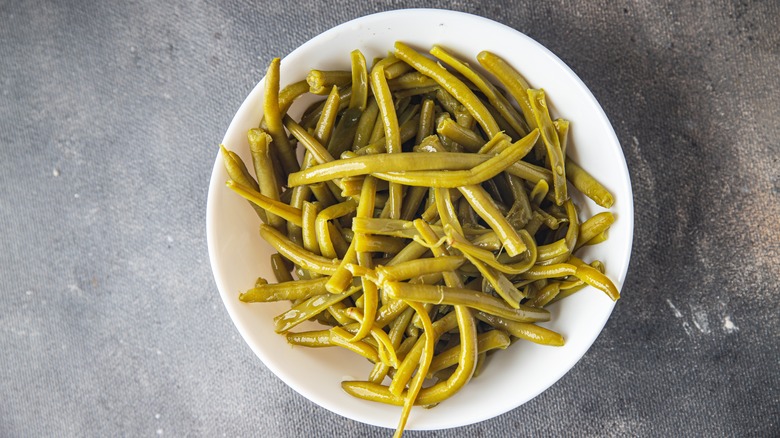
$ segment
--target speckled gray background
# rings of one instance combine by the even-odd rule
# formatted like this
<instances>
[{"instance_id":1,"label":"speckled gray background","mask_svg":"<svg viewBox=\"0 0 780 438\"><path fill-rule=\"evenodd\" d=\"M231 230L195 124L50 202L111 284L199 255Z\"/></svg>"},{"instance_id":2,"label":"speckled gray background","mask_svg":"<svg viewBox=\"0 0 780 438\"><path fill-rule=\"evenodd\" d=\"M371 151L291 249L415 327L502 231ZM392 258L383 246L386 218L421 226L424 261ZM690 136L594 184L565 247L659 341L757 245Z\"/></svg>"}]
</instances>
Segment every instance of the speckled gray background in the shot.
<instances>
[{"instance_id":1,"label":"speckled gray background","mask_svg":"<svg viewBox=\"0 0 780 438\"><path fill-rule=\"evenodd\" d=\"M296 6L281 1L169 2L141 1L0 1L0 436L325 436L382 437L391 432L344 419L315 406L273 376L242 341L222 305L209 268L205 234L206 191L217 145L234 113L273 55L284 55L316 34L351 18L387 9L424 6L457 9L491 18L528 34L560 56L588 85L612 121L628 161L635 193L636 229L631 266L622 299L592 350L558 383L530 403L492 420L454 430L408 433L410 437L553 435L762 436L780 435L780 324L777 307L780 285L780 3L776 2L519 2L306 1Z\"/></svg>"}]
</instances>

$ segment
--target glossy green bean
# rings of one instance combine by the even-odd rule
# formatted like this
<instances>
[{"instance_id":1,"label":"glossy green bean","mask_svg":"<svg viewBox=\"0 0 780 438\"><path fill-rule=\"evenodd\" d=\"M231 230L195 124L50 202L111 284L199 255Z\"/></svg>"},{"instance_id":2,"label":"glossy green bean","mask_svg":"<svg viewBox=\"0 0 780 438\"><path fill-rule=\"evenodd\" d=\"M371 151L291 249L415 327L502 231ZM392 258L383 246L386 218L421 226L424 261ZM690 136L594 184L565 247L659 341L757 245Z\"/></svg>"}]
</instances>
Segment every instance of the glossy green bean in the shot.
<instances>
[{"instance_id":1,"label":"glossy green bean","mask_svg":"<svg viewBox=\"0 0 780 438\"><path fill-rule=\"evenodd\" d=\"M401 144L399 124L396 112L392 100L392 96L385 77L382 65L377 65L372 69L371 76L371 87L378 104L384 129L386 149L388 153L392 154L401 152ZM389 216L392 218L399 218L402 206L402 201L403 189L401 185L391 183L389 189Z\"/></svg>"},{"instance_id":2,"label":"glossy green bean","mask_svg":"<svg viewBox=\"0 0 780 438\"><path fill-rule=\"evenodd\" d=\"M434 61L427 58L418 53L412 48L401 42L395 42L395 52L396 56L411 65L417 70L433 79L443 88L459 101L469 112L480 125L488 137L492 138L501 131L492 116L484 105L466 85L451 73L439 65Z\"/></svg>"},{"instance_id":3,"label":"glossy green bean","mask_svg":"<svg viewBox=\"0 0 780 438\"><path fill-rule=\"evenodd\" d=\"M455 188L479 184L492 178L505 170L527 153L530 145L534 144L538 136L538 131L534 131L497 155L468 170L442 171L434 171L374 172L374 176L395 183L416 186ZM498 135L503 136L500 132Z\"/></svg>"},{"instance_id":4,"label":"glossy green bean","mask_svg":"<svg viewBox=\"0 0 780 438\"><path fill-rule=\"evenodd\" d=\"M555 204L562 205L568 199L564 156L562 154L560 143L558 136L549 114L544 91L542 90L529 89L527 92L536 123L541 134L541 138L546 148L547 158L552 172L553 180L553 186L555 197Z\"/></svg>"},{"instance_id":5,"label":"glossy green bean","mask_svg":"<svg viewBox=\"0 0 780 438\"><path fill-rule=\"evenodd\" d=\"M476 185L459 187L458 189L464 196L477 214L488 223L491 228L495 231L510 256L515 256L520 254L527 250L527 245L524 243L517 230L512 227L498 209L494 202L480 185Z\"/></svg>"},{"instance_id":6,"label":"glossy green bean","mask_svg":"<svg viewBox=\"0 0 780 438\"><path fill-rule=\"evenodd\" d=\"M350 99L350 108L356 109L362 112L366 108L368 93L368 76L366 60L361 51L356 49L350 53L351 65L351 79L352 91Z\"/></svg>"},{"instance_id":7,"label":"glossy green bean","mask_svg":"<svg viewBox=\"0 0 780 438\"><path fill-rule=\"evenodd\" d=\"M325 285L327 281L327 276L309 280L301 280L283 283L269 284L261 285L240 294L239 297L240 301L249 303L256 302L268 302L286 300L290 300L307 299L315 295L320 295L326 292Z\"/></svg>"},{"instance_id":8,"label":"glossy green bean","mask_svg":"<svg viewBox=\"0 0 780 438\"><path fill-rule=\"evenodd\" d=\"M434 45L430 52L434 56L438 58L453 68L459 73L471 81L487 98L490 103L519 135L524 135L530 131L524 124L521 117L502 94L483 76L464 62L460 60L448 52L438 45Z\"/></svg>"},{"instance_id":9,"label":"glossy green bean","mask_svg":"<svg viewBox=\"0 0 780 438\"><path fill-rule=\"evenodd\" d=\"M299 324L319 314L332 304L343 300L356 291L355 289L344 293L338 294L327 293L313 296L292 307L291 309L275 317L274 316L275 330L278 333L285 333Z\"/></svg>"},{"instance_id":10,"label":"glossy green bean","mask_svg":"<svg viewBox=\"0 0 780 438\"><path fill-rule=\"evenodd\" d=\"M265 196L253 189L231 180L226 183L227 187L253 203L261 207L269 212L277 215L288 221L292 222L296 225L301 226L302 222L301 210Z\"/></svg>"},{"instance_id":11,"label":"glossy green bean","mask_svg":"<svg viewBox=\"0 0 780 438\"><path fill-rule=\"evenodd\" d=\"M336 271L339 260L335 259L331 259L314 254L293 243L285 236L277 230L265 224L260 224L260 233L261 237L279 252L283 256L297 265L306 270L326 275L333 275Z\"/></svg>"},{"instance_id":12,"label":"glossy green bean","mask_svg":"<svg viewBox=\"0 0 780 438\"><path fill-rule=\"evenodd\" d=\"M280 195L274 168L271 161L270 146L272 139L266 132L256 128L248 131L248 139L254 170L257 177L258 191L262 194L270 198L278 201ZM284 225L284 220L278 216L273 214L267 214L267 223L276 228L281 229Z\"/></svg>"},{"instance_id":13,"label":"glossy green bean","mask_svg":"<svg viewBox=\"0 0 780 438\"><path fill-rule=\"evenodd\" d=\"M349 71L330 71L313 69L307 75L306 80L309 85L311 94L323 95L329 93L333 87L342 87L350 84L352 80L352 73Z\"/></svg>"},{"instance_id":14,"label":"glossy green bean","mask_svg":"<svg viewBox=\"0 0 780 438\"><path fill-rule=\"evenodd\" d=\"M510 337L502 330L492 330L477 335L477 350L479 354L487 351L498 349L506 349L510 344ZM428 378L433 378L433 373L443 369L448 368L457 364L461 348L459 344L436 355L431 362L428 372Z\"/></svg>"},{"instance_id":15,"label":"glossy green bean","mask_svg":"<svg viewBox=\"0 0 780 438\"><path fill-rule=\"evenodd\" d=\"M475 312L476 318L493 326L501 329L518 338L527 340L538 344L556 346L564 346L564 340L562 336L556 332L534 324L514 321L484 312Z\"/></svg>"},{"instance_id":16,"label":"glossy green bean","mask_svg":"<svg viewBox=\"0 0 780 438\"><path fill-rule=\"evenodd\" d=\"M279 101L280 62L280 58L274 58L269 66L265 79L265 88L263 104L264 110L264 119L269 133L273 139L273 143L285 175L299 170L299 166L293 150L290 145L283 127Z\"/></svg>"},{"instance_id":17,"label":"glossy green bean","mask_svg":"<svg viewBox=\"0 0 780 438\"><path fill-rule=\"evenodd\" d=\"M614 204L614 199L610 192L590 174L569 158L566 162L566 174L572 185L600 206L605 208L609 208Z\"/></svg>"},{"instance_id":18,"label":"glossy green bean","mask_svg":"<svg viewBox=\"0 0 780 438\"><path fill-rule=\"evenodd\" d=\"M387 282L384 287L391 298L417 301L438 304L461 305L476 309L515 321L524 322L547 321L550 317L549 312L520 305L518 308L512 308L502 301L490 295L465 289L430 285L415 285L397 282Z\"/></svg>"}]
</instances>

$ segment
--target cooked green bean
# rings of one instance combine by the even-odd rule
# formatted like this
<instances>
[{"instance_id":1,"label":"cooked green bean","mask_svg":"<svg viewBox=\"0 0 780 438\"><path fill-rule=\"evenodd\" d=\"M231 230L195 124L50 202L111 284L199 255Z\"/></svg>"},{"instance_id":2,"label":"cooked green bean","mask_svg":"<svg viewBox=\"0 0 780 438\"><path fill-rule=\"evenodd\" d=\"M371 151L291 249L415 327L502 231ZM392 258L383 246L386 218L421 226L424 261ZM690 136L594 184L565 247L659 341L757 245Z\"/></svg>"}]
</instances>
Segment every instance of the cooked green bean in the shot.
<instances>
[{"instance_id":1,"label":"cooked green bean","mask_svg":"<svg viewBox=\"0 0 780 438\"><path fill-rule=\"evenodd\" d=\"M284 333L299 324L317 315L334 303L343 300L356 291L355 289L344 293L338 294L327 293L313 296L294 306L289 310L279 315L274 318L276 333Z\"/></svg>"},{"instance_id":2,"label":"cooked green bean","mask_svg":"<svg viewBox=\"0 0 780 438\"><path fill-rule=\"evenodd\" d=\"M560 119L556 119L553 123L558 136L562 155L565 160L567 156L568 140L568 136L570 124L569 120Z\"/></svg>"},{"instance_id":3,"label":"cooked green bean","mask_svg":"<svg viewBox=\"0 0 780 438\"><path fill-rule=\"evenodd\" d=\"M356 130L352 145L352 150L356 150L368 144L371 136L372 131L377 119L379 112L379 108L375 99L371 97L365 109L361 114Z\"/></svg>"},{"instance_id":4,"label":"cooked green bean","mask_svg":"<svg viewBox=\"0 0 780 438\"><path fill-rule=\"evenodd\" d=\"M397 57L403 60L422 73L430 77L451 94L463 105L480 125L483 129L488 137L492 137L501 131L492 116L487 109L471 90L465 84L434 61L427 58L418 53L413 49L405 44L400 42L395 42L395 53Z\"/></svg>"},{"instance_id":5,"label":"cooked green bean","mask_svg":"<svg viewBox=\"0 0 780 438\"><path fill-rule=\"evenodd\" d=\"M480 353L496 349L506 349L510 344L510 338L503 330L491 330L477 335L477 351ZM433 358L428 371L428 377L432 379L433 373L457 364L461 348L459 344L440 353Z\"/></svg>"},{"instance_id":6,"label":"cooked green bean","mask_svg":"<svg viewBox=\"0 0 780 438\"><path fill-rule=\"evenodd\" d=\"M371 72L371 87L379 107L384 129L386 149L388 153L392 154L401 152L401 144L399 124L395 108L392 101L392 96L384 74L384 69L382 65L376 65ZM391 183L389 189L390 196L388 200L390 215L391 218L399 218L402 206L402 186Z\"/></svg>"},{"instance_id":7,"label":"cooked green bean","mask_svg":"<svg viewBox=\"0 0 780 438\"><path fill-rule=\"evenodd\" d=\"M259 190L257 182L246 174L248 173L242 170L245 166L238 156L229 152L223 145L220 145L223 161L224 164L229 177L235 182L244 186ZM250 204L256 212L258 216L264 223L268 222L266 210L263 207L249 200Z\"/></svg>"},{"instance_id":8,"label":"cooked green bean","mask_svg":"<svg viewBox=\"0 0 780 438\"><path fill-rule=\"evenodd\" d=\"M334 275L338 266L338 259L330 259L312 253L293 243L285 236L273 228L264 224L260 224L260 235L284 257L306 270L326 275Z\"/></svg>"},{"instance_id":9,"label":"cooked green bean","mask_svg":"<svg viewBox=\"0 0 780 438\"><path fill-rule=\"evenodd\" d=\"M305 79L309 85L311 93L321 95L328 94L333 87L341 87L350 84L352 80L352 73L349 71L337 71L311 70Z\"/></svg>"},{"instance_id":10,"label":"cooked green bean","mask_svg":"<svg viewBox=\"0 0 780 438\"><path fill-rule=\"evenodd\" d=\"M301 280L284 283L268 284L257 286L239 295L239 299L243 302L266 302L286 300L290 300L307 299L315 295L320 295L326 293L325 284L328 280L327 276L310 280Z\"/></svg>"},{"instance_id":11,"label":"cooked green bean","mask_svg":"<svg viewBox=\"0 0 780 438\"><path fill-rule=\"evenodd\" d=\"M473 131L462 127L451 119L447 119L445 118L440 121L436 129L437 133L446 137L462 145L466 149L471 152L477 152L485 145L486 141Z\"/></svg>"},{"instance_id":12,"label":"cooked green bean","mask_svg":"<svg viewBox=\"0 0 780 438\"><path fill-rule=\"evenodd\" d=\"M290 270L292 266L291 263L288 267L288 263L280 254L276 253L271 255L270 259L273 273L276 278L278 283L290 282L294 281L290 273Z\"/></svg>"},{"instance_id":13,"label":"cooked green bean","mask_svg":"<svg viewBox=\"0 0 780 438\"><path fill-rule=\"evenodd\" d=\"M414 171L400 172L374 172L375 176L390 182L408 185L449 188L458 188L471 185L479 184L494 177L508 168L528 151L528 146L534 144L538 136L538 131L534 131L497 155L470 169L457 171L432 171L418 172ZM497 135L505 135L501 133Z\"/></svg>"},{"instance_id":14,"label":"cooked green bean","mask_svg":"<svg viewBox=\"0 0 780 438\"><path fill-rule=\"evenodd\" d=\"M476 293L467 289L428 285L415 285L398 282L386 282L385 287L390 298L410 300L438 304L462 305L516 321L523 322L546 321L550 319L549 312L530 308L521 305L517 308L510 307L502 301L490 295L483 293Z\"/></svg>"},{"instance_id":15,"label":"cooked green bean","mask_svg":"<svg viewBox=\"0 0 780 438\"><path fill-rule=\"evenodd\" d=\"M478 62L502 84L519 105L527 123L530 129L537 128L530 102L526 91L531 88L522 75L504 60L498 56L488 51L482 51L477 56Z\"/></svg>"},{"instance_id":16,"label":"cooked green bean","mask_svg":"<svg viewBox=\"0 0 780 438\"><path fill-rule=\"evenodd\" d=\"M546 148L547 156L553 177L553 185L555 196L555 203L560 206L568 198L566 180L564 157L562 154L560 143L558 136L549 114L544 91L542 90L529 89L527 92L536 123L541 134L541 137Z\"/></svg>"},{"instance_id":17,"label":"cooked green bean","mask_svg":"<svg viewBox=\"0 0 780 438\"><path fill-rule=\"evenodd\" d=\"M284 173L288 174L299 170L299 165L292 149L287 139L282 123L282 115L279 102L280 58L274 58L269 66L265 79L264 108L264 119L268 128L268 132L273 139L273 143L283 169Z\"/></svg>"},{"instance_id":18,"label":"cooked green bean","mask_svg":"<svg viewBox=\"0 0 780 438\"><path fill-rule=\"evenodd\" d=\"M496 233L503 244L508 254L512 256L518 255L527 250L527 247L518 233L507 221L505 217L499 212L497 207L493 201L481 186L477 185L458 187L458 189L468 201L474 210Z\"/></svg>"},{"instance_id":19,"label":"cooked green bean","mask_svg":"<svg viewBox=\"0 0 780 438\"><path fill-rule=\"evenodd\" d=\"M296 225L301 226L302 224L301 210L265 196L253 189L231 180L226 183L227 187L253 203L261 207L270 213L280 216L286 220L292 222Z\"/></svg>"},{"instance_id":20,"label":"cooked green bean","mask_svg":"<svg viewBox=\"0 0 780 438\"><path fill-rule=\"evenodd\" d=\"M357 207L356 203L352 200L330 206L320 211L317 215L315 222L315 226L317 241L321 252L323 256L333 258L337 257L329 227L329 221L349 214L355 211Z\"/></svg>"},{"instance_id":21,"label":"cooked green bean","mask_svg":"<svg viewBox=\"0 0 780 438\"><path fill-rule=\"evenodd\" d=\"M613 205L614 201L613 197L610 192L593 177L573 161L569 159L566 162L566 173L568 178L572 185L602 207L609 208Z\"/></svg>"},{"instance_id":22,"label":"cooked green bean","mask_svg":"<svg viewBox=\"0 0 780 438\"><path fill-rule=\"evenodd\" d=\"M467 64L452 55L439 46L435 45L429 52L434 56L446 63L472 82L488 99L490 103L518 134L523 135L531 130L524 126L521 117L501 93L488 80Z\"/></svg>"},{"instance_id":23,"label":"cooked green bean","mask_svg":"<svg viewBox=\"0 0 780 438\"><path fill-rule=\"evenodd\" d=\"M532 342L545 345L560 346L564 345L564 340L561 335L553 331L531 323L526 323L514 321L484 312L479 311L474 314L476 318L491 325L502 329L514 336L518 338L528 340Z\"/></svg>"},{"instance_id":24,"label":"cooked green bean","mask_svg":"<svg viewBox=\"0 0 780 438\"><path fill-rule=\"evenodd\" d=\"M362 111L366 108L368 93L368 77L366 59L360 50L353 50L350 55L351 63L351 75L352 93L350 99L350 107Z\"/></svg>"},{"instance_id":25,"label":"cooked green bean","mask_svg":"<svg viewBox=\"0 0 780 438\"><path fill-rule=\"evenodd\" d=\"M280 195L274 168L272 164L269 145L273 139L266 132L259 129L251 129L248 133L248 140L254 168L257 177L258 189L260 193L270 198L278 201ZM284 226L284 220L278 216L273 214L267 214L267 223L272 226L279 229Z\"/></svg>"}]
</instances>

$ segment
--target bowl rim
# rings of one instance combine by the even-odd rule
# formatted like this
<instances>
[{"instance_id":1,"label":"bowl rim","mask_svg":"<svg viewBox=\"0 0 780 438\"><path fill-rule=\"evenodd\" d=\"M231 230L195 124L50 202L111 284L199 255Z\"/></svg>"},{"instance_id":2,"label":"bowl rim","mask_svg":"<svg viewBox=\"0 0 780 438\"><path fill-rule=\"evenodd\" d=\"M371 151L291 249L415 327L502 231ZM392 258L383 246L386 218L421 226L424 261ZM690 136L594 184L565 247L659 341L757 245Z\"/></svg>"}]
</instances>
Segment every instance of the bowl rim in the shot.
<instances>
[{"instance_id":1,"label":"bowl rim","mask_svg":"<svg viewBox=\"0 0 780 438\"><path fill-rule=\"evenodd\" d=\"M451 19L468 19L486 26L512 33L517 37L534 46L560 69L587 97L590 105L596 109L601 122L607 125L605 143L617 145L617 151L620 159L619 176L625 184L629 198L621 201L626 202L621 220L627 220L628 239L620 256L625 262L622 272L618 272L615 283L620 291L624 284L628 269L633 245L634 221L634 203L630 175L623 151L614 129L602 107L589 89L574 71L555 54L529 36L514 28L488 18L464 12L432 8L406 8L364 15L337 25L309 39L282 58L282 67L287 59L298 51L327 40L354 25L406 16L408 14L428 14L442 20ZM218 265L216 251L217 231L214 226L217 213L213 207L218 188L223 188L222 184L216 181L223 163L218 151L211 173L207 201L206 229L209 258L216 285L232 321L244 340L269 370L287 385L314 403L342 416L358 421L383 427L392 427L366 420L340 409L327 401L313 395L297 381L288 377L284 369L268 356L267 352L258 348L249 340L252 335L245 326L239 323L234 306L235 295L226 290ZM584 343L585 347L572 364L550 379L550 383L517 405L503 406L491 414L468 418L456 418L449 424L435 426L443 429L477 423L503 414L531 400L551 387L573 368L590 348L602 331L614 308L613 304L603 320L593 321L593 336ZM222 140L225 144L229 134L244 122L239 116L246 113L250 106L256 105L256 95L264 85L264 76L252 89L239 107L230 123ZM417 427L410 423L408 429L435 429L428 427Z\"/></svg>"}]
</instances>

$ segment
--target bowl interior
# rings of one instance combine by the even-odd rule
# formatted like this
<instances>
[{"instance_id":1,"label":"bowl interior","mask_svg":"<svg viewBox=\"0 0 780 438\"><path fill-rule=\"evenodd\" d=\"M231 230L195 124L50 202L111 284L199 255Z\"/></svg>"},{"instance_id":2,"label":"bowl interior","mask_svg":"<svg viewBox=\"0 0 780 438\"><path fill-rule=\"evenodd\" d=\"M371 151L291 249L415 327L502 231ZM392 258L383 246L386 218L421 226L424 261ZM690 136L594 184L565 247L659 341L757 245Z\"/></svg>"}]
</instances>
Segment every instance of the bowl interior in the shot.
<instances>
[{"instance_id":1,"label":"bowl interior","mask_svg":"<svg viewBox=\"0 0 780 438\"><path fill-rule=\"evenodd\" d=\"M304 78L310 69L349 69L349 52L359 47L368 60L386 54L398 39L424 52L434 44L441 45L478 68L475 56L482 50L489 50L503 57L523 74L532 86L545 88L553 116L571 120L569 154L613 192L616 202L611 210L617 218L605 243L584 248L579 254L585 261L602 260L611 279L621 288L628 267L633 231L633 209L631 187L625 160L614 132L602 109L583 83L561 60L535 41L513 29L484 18L452 11L413 9L388 12L363 17L338 26L310 40L283 59L281 65L282 86ZM341 390L340 381L347 379L366 379L371 367L365 360L340 349L311 349L289 346L283 336L274 334L272 318L288 307L286 303L246 305L237 300L238 293L252 287L258 276L274 279L268 262L271 249L258 235L259 220L247 203L224 186L228 178L219 155L214 166L208 195L207 226L209 253L216 282L228 312L244 339L270 370L295 390L317 404L348 418L375 425L394 428L398 420L400 408L355 399ZM413 409L407 429L437 429L466 425L493 417L523 404L556 382L582 357L602 329L614 306L604 294L591 287L551 306L552 320L542 325L561 333L567 341L564 347L547 347L521 341L492 356L483 373L452 398L429 410ZM250 163L246 132L257 125L261 117L263 85L262 80L246 98L227 131L223 143ZM581 217L589 217L602 209L576 192L574 197L581 210ZM296 102L290 113L297 116L308 102Z\"/></svg>"}]
</instances>

